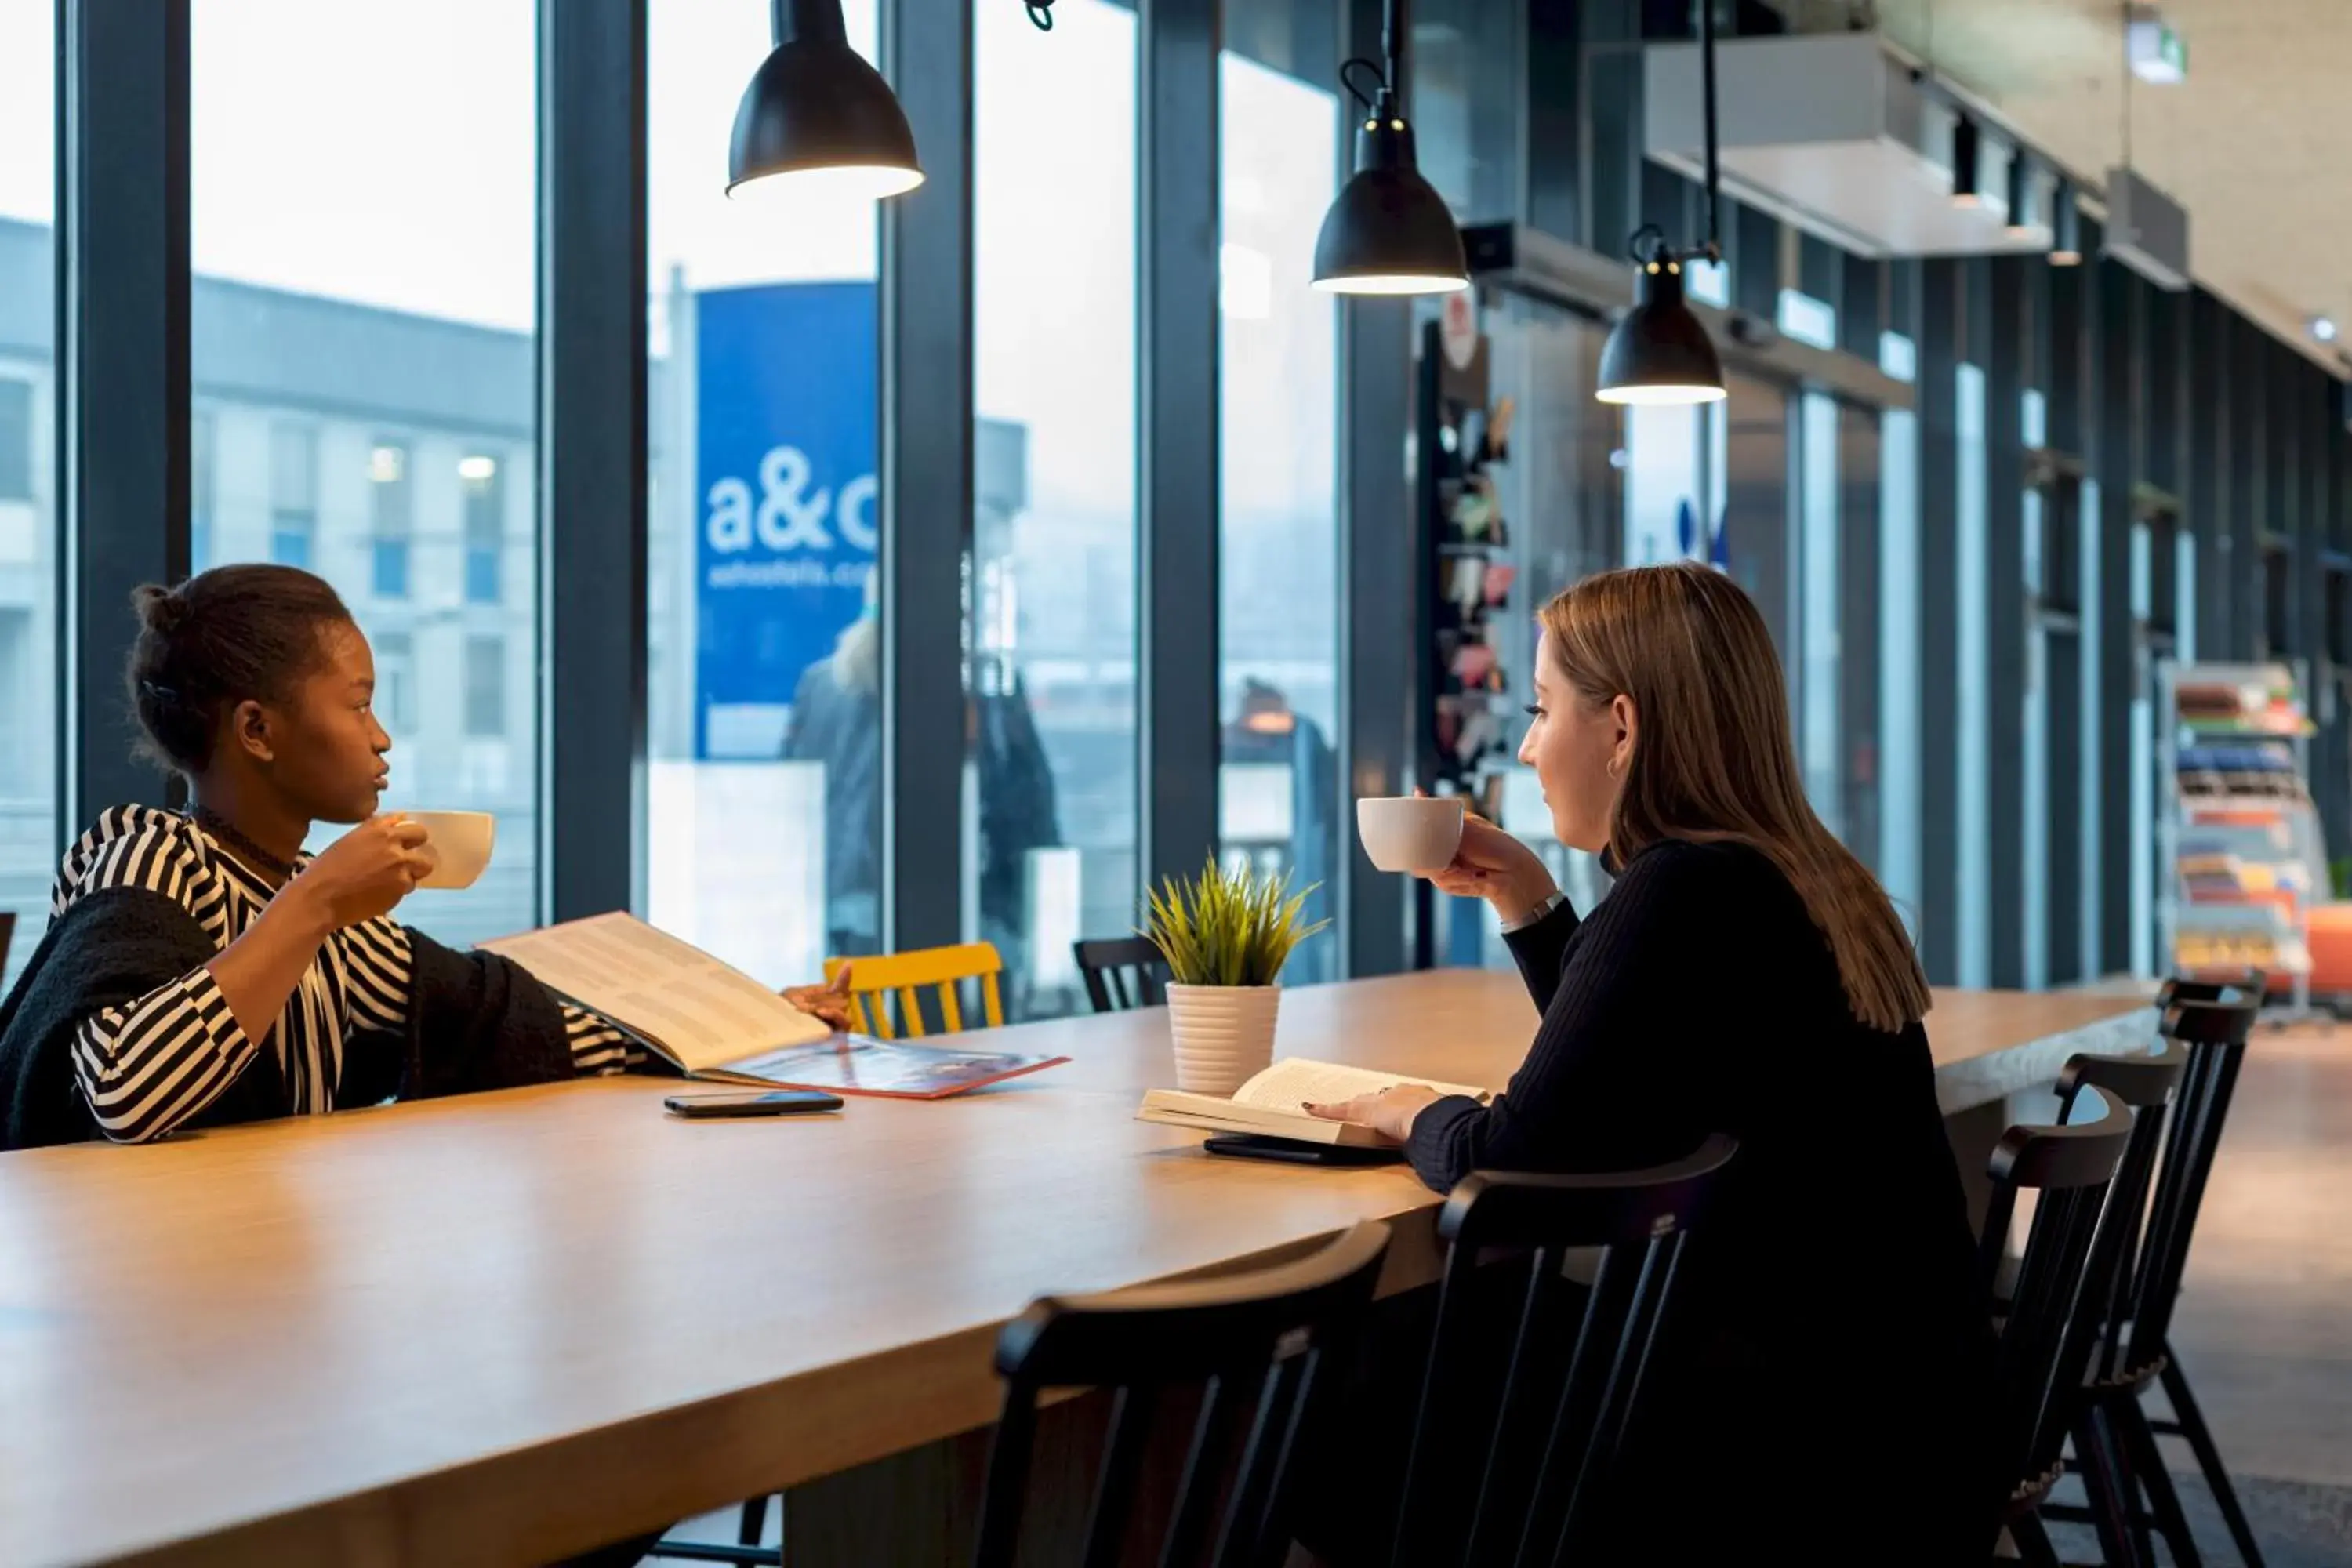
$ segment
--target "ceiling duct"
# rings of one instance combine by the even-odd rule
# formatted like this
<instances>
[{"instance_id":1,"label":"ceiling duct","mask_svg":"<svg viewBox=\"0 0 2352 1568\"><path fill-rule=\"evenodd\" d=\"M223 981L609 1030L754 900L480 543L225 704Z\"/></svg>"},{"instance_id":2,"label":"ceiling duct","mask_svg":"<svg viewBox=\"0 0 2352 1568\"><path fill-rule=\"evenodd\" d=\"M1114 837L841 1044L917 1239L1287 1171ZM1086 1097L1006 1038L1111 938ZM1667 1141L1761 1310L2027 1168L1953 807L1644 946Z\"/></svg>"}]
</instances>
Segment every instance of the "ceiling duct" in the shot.
<instances>
[{"instance_id":1,"label":"ceiling duct","mask_svg":"<svg viewBox=\"0 0 2352 1568\"><path fill-rule=\"evenodd\" d=\"M1952 150L1959 116L1952 101L1869 32L1727 39L1717 44L1722 182L1726 193L1846 248L1874 256L2044 252L2049 247L2052 177L2040 159L2029 160L2026 223L2011 227L2010 166L2020 147L2009 131L1978 114L1977 186L1984 197L1972 205L1955 205ZM1703 170L1705 125L1699 53L1695 44L1654 44L1644 47L1645 144L1648 156L1696 180Z\"/></svg>"}]
</instances>

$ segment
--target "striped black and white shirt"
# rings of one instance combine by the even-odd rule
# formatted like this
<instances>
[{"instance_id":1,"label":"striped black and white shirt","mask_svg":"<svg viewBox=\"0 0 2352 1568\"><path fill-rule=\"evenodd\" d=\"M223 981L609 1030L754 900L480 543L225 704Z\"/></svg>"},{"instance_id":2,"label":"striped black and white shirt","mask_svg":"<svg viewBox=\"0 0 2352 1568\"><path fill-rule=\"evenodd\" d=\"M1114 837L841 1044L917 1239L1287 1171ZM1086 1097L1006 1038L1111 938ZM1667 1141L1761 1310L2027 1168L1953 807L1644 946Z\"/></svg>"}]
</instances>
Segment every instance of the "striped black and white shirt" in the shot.
<instances>
[{"instance_id":1,"label":"striped black and white shirt","mask_svg":"<svg viewBox=\"0 0 2352 1568\"><path fill-rule=\"evenodd\" d=\"M81 1024L71 1051L78 1084L105 1135L120 1142L162 1137L215 1100L257 1058L257 1048L238 1025L207 967L200 967L126 1005L104 1009ZM321 1114L336 1109L348 1041L357 1034L397 1034L405 1027L411 963L410 933L387 917L335 931L322 945L266 1040L288 1089L287 1114ZM223 950L253 925L272 896L271 887L186 816L140 805L110 808L65 855L53 892L52 916L61 915L79 900L104 889L133 887L163 894L181 905ZM643 1062L643 1051L602 1017L564 1003L573 1061L583 1075L613 1074Z\"/></svg>"}]
</instances>

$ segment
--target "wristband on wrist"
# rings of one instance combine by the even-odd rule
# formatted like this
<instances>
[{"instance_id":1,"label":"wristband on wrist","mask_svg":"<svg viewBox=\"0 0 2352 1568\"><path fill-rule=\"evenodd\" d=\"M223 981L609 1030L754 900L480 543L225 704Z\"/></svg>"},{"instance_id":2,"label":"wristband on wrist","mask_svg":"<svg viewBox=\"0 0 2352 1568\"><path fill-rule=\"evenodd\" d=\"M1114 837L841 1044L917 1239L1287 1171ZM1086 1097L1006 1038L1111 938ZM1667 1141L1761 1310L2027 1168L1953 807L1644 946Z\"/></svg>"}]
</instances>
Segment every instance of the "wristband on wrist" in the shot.
<instances>
[{"instance_id":1,"label":"wristband on wrist","mask_svg":"<svg viewBox=\"0 0 2352 1568\"><path fill-rule=\"evenodd\" d=\"M1528 912L1517 920L1507 920L1502 923L1501 931L1507 935L1538 923L1566 901L1565 892L1556 889L1552 893L1538 902Z\"/></svg>"}]
</instances>

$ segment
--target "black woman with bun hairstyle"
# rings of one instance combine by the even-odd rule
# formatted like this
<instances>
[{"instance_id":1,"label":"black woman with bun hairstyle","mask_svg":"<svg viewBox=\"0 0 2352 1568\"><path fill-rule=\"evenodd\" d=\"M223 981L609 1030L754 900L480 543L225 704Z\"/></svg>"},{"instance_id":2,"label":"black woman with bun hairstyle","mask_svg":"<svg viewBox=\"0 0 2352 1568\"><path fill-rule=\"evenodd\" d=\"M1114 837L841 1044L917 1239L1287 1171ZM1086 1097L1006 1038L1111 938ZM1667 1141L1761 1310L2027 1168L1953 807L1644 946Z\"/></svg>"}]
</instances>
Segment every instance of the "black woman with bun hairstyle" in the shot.
<instances>
[{"instance_id":1,"label":"black woman with bun hairstyle","mask_svg":"<svg viewBox=\"0 0 2352 1568\"><path fill-rule=\"evenodd\" d=\"M392 743L372 709L376 678L368 643L333 588L313 574L281 565L215 567L172 589L149 585L133 595L142 626L127 662L129 694L152 759L188 783L185 811L132 804L110 808L65 854L53 890L51 926L0 1016L0 1149L97 1139L142 1143L179 1131L649 1067L645 1051L605 1020L557 999L518 967L491 954L453 952L391 917L429 867L422 825L379 809ZM843 1023L839 994L813 987L787 994L802 1007ZM315 857L301 847L318 822L354 825Z\"/></svg>"}]
</instances>

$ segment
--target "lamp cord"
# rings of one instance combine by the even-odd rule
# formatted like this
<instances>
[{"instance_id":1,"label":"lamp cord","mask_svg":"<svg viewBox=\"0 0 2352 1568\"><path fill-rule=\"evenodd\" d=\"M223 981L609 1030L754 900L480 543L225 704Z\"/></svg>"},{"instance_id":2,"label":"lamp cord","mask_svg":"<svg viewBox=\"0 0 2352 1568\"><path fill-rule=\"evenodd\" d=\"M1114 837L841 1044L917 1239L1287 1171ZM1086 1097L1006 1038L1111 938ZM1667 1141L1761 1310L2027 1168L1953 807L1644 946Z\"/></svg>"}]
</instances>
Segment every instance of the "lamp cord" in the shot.
<instances>
[{"instance_id":1,"label":"lamp cord","mask_svg":"<svg viewBox=\"0 0 2352 1568\"><path fill-rule=\"evenodd\" d=\"M1705 251L1710 262L1719 262L1722 256L1719 240L1719 164L1717 93L1715 0L1701 0L1701 46L1702 53L1706 167L1706 197L1707 207L1707 237Z\"/></svg>"},{"instance_id":2,"label":"lamp cord","mask_svg":"<svg viewBox=\"0 0 2352 1568\"><path fill-rule=\"evenodd\" d=\"M2131 56L2132 0L2121 0L2123 63L2121 100L2122 110L2122 163L2127 173L2133 168L2132 148L2131 81L2134 75Z\"/></svg>"},{"instance_id":3,"label":"lamp cord","mask_svg":"<svg viewBox=\"0 0 2352 1568\"><path fill-rule=\"evenodd\" d=\"M1402 90L1402 0L1383 0L1381 31L1381 59L1355 56L1344 61L1338 73L1342 85L1366 113L1379 119L1395 115ZM1358 72L1369 72L1376 87L1370 90L1357 83Z\"/></svg>"}]
</instances>

